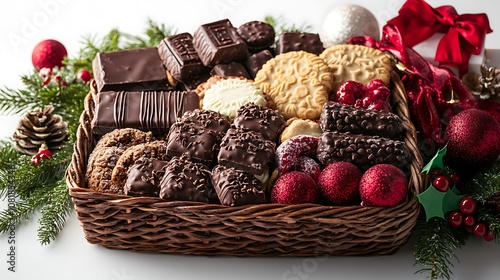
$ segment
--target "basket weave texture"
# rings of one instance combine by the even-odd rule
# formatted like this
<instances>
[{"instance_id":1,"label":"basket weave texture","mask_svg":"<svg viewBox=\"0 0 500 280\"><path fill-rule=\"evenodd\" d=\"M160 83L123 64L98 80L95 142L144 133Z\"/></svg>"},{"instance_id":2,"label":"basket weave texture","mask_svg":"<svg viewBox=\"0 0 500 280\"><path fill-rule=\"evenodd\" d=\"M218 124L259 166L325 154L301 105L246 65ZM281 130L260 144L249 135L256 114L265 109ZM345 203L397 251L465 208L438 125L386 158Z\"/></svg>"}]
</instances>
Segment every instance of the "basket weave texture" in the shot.
<instances>
[{"instance_id":1,"label":"basket weave texture","mask_svg":"<svg viewBox=\"0 0 500 280\"><path fill-rule=\"evenodd\" d=\"M424 177L420 172L423 162L417 146L415 128L411 122L406 94L399 78L395 74L392 79L393 109L401 118L406 128L404 140L415 157L410 167L411 176L408 187L411 193L407 201L395 207L329 206L314 204L301 204L295 205L269 204L229 207L220 205L178 201L168 202L159 198L143 197L134 197L96 192L87 188L84 177L88 157L95 144L90 125L95 109L93 98L95 92L92 88L85 99L85 109L81 116L72 161L66 172L67 185L86 238L89 243L98 244L108 248L176 254L201 255L258 256L306 256L329 255L382 255L394 253L407 241L416 222L420 207L415 195L421 192L424 185Z\"/></svg>"}]
</instances>

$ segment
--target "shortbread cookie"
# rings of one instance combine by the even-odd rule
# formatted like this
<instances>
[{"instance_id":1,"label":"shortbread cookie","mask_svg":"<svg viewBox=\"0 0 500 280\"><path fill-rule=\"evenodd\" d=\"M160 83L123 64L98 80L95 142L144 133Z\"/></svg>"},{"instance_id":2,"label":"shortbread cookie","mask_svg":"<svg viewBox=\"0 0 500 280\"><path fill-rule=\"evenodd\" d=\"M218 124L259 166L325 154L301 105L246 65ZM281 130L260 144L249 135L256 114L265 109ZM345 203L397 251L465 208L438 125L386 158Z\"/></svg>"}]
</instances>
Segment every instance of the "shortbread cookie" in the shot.
<instances>
[{"instance_id":1,"label":"shortbread cookie","mask_svg":"<svg viewBox=\"0 0 500 280\"><path fill-rule=\"evenodd\" d=\"M308 135L318 137L322 136L322 130L317 122L295 118L294 118L287 121L287 125L283 131L280 136L280 142L283 142L295 136L300 135Z\"/></svg>"},{"instance_id":2,"label":"shortbread cookie","mask_svg":"<svg viewBox=\"0 0 500 280\"><path fill-rule=\"evenodd\" d=\"M128 172L131 166L140 158L144 158L162 160L167 160L167 141L152 141L154 142L145 143L132 146L125 150L121 156L120 156L112 173L112 182L120 188L123 188L127 179Z\"/></svg>"},{"instance_id":3,"label":"shortbread cookie","mask_svg":"<svg viewBox=\"0 0 500 280\"><path fill-rule=\"evenodd\" d=\"M349 80L357 81L366 85L368 82L374 79L380 79L387 85L389 85L392 68L392 65L390 57L381 51L376 49L359 45L341 44L343 45L335 45L324 50L320 55L320 56L330 68L334 76L334 85L333 89L335 92L339 85Z\"/></svg>"},{"instance_id":4,"label":"shortbread cookie","mask_svg":"<svg viewBox=\"0 0 500 280\"><path fill-rule=\"evenodd\" d=\"M274 58L267 61L258 72L255 78L255 84L265 93L268 100L268 106L276 109L287 119L295 117L315 120L319 118L323 104L328 101L328 94L332 88L333 84L333 77L329 68L321 58L314 54L308 53L304 51L292 51L278 55Z\"/></svg>"},{"instance_id":5,"label":"shortbread cookie","mask_svg":"<svg viewBox=\"0 0 500 280\"><path fill-rule=\"evenodd\" d=\"M219 81L208 89L205 93L203 104L203 110L212 110L227 116L231 119L234 119L239 108L249 102L253 102L258 105L265 106L267 102L262 91L258 87L247 81L238 79L230 78L230 79Z\"/></svg>"}]
</instances>

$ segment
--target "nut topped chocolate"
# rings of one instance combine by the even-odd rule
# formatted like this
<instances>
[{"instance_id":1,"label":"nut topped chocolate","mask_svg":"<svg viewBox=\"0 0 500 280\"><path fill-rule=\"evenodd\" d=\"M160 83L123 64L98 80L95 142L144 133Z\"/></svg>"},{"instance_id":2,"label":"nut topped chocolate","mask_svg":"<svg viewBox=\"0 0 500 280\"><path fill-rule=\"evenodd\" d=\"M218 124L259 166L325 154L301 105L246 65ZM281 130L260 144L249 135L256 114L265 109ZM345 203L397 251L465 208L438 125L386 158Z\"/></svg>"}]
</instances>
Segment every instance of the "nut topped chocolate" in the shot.
<instances>
[{"instance_id":1,"label":"nut topped chocolate","mask_svg":"<svg viewBox=\"0 0 500 280\"><path fill-rule=\"evenodd\" d=\"M219 164L229 167L233 167L257 175L262 175L269 166L270 161L274 158L276 147L276 145L273 141L267 140L258 132L250 131L245 131L241 129L230 128L222 140L218 157Z\"/></svg>"},{"instance_id":2,"label":"nut topped chocolate","mask_svg":"<svg viewBox=\"0 0 500 280\"><path fill-rule=\"evenodd\" d=\"M208 71L209 69L203 65L193 45L193 38L191 34L187 33L182 33L166 37L158 46L158 52L162 60L165 67L176 80L183 81L188 81L192 77Z\"/></svg>"},{"instance_id":3,"label":"nut topped chocolate","mask_svg":"<svg viewBox=\"0 0 500 280\"><path fill-rule=\"evenodd\" d=\"M229 167L218 165L212 170L212 182L222 205L231 206L238 206L250 204L259 204L266 203L266 197L261 182L250 173L239 170L232 167Z\"/></svg>"},{"instance_id":4,"label":"nut topped chocolate","mask_svg":"<svg viewBox=\"0 0 500 280\"><path fill-rule=\"evenodd\" d=\"M180 157L173 157L163 169L164 173L165 173L160 183L160 191L159 196L163 199L172 201L176 200L185 201L196 201L208 203L215 192L211 184L211 171L206 165L199 163L192 162L186 154Z\"/></svg>"},{"instance_id":5,"label":"nut topped chocolate","mask_svg":"<svg viewBox=\"0 0 500 280\"><path fill-rule=\"evenodd\" d=\"M162 178L164 173L161 169L169 162L165 161L147 158L146 157L137 159L135 162L130 168L128 175L127 180L124 187L124 194L131 196L139 196L158 197L159 193L159 184Z\"/></svg>"},{"instance_id":6,"label":"nut topped chocolate","mask_svg":"<svg viewBox=\"0 0 500 280\"><path fill-rule=\"evenodd\" d=\"M97 54L92 63L92 67L97 87L97 92L106 91L125 91L158 90L172 90L172 86L169 85L166 73L156 47L151 48L145 48L106 52L102 52Z\"/></svg>"},{"instance_id":7,"label":"nut topped chocolate","mask_svg":"<svg viewBox=\"0 0 500 280\"><path fill-rule=\"evenodd\" d=\"M184 123L189 122L195 123L205 129L211 130L215 132L225 134L230 127L230 121L228 117L217 112L209 110L197 109L185 112L182 116L179 121Z\"/></svg>"},{"instance_id":8,"label":"nut topped chocolate","mask_svg":"<svg viewBox=\"0 0 500 280\"><path fill-rule=\"evenodd\" d=\"M240 61L245 59L247 55L247 48L245 43L231 23L228 19L225 19L205 24L200 26L193 35L193 45L204 65L212 67L217 64L225 63L229 63L233 61Z\"/></svg>"},{"instance_id":9,"label":"nut topped chocolate","mask_svg":"<svg viewBox=\"0 0 500 280\"><path fill-rule=\"evenodd\" d=\"M268 140L275 141L283 129L285 124L284 118L277 110L273 110L256 104L252 102L248 102L237 111L237 115L234 121L234 127L247 131L253 131L261 133L264 138Z\"/></svg>"}]
</instances>

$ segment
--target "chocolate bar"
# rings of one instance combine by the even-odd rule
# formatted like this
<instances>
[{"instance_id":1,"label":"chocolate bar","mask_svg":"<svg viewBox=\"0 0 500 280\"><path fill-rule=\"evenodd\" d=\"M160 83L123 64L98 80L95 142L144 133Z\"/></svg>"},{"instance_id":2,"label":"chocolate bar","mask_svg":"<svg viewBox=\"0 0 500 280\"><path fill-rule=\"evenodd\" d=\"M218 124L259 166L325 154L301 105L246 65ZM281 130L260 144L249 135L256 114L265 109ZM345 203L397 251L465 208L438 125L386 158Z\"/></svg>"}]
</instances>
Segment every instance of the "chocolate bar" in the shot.
<instances>
[{"instance_id":1,"label":"chocolate bar","mask_svg":"<svg viewBox=\"0 0 500 280\"><path fill-rule=\"evenodd\" d=\"M388 112L373 110L369 110L331 101L324 104L320 120L320 126L323 131L327 131L350 132L354 134L374 135L396 139L401 138L402 133L404 130L404 126L400 118L395 114Z\"/></svg>"},{"instance_id":2,"label":"chocolate bar","mask_svg":"<svg viewBox=\"0 0 500 280\"><path fill-rule=\"evenodd\" d=\"M95 101L96 105L95 114L91 126L95 134L104 134L118 128L134 128L146 131L151 131L156 134L162 134L168 132L170 127L184 112L199 108L199 99L197 94L193 92L171 91L142 91L138 92L112 91L107 91L98 93Z\"/></svg>"},{"instance_id":3,"label":"chocolate bar","mask_svg":"<svg viewBox=\"0 0 500 280\"><path fill-rule=\"evenodd\" d=\"M146 48L98 53L94 59L92 65L94 76L97 86L97 92L108 91L126 91L173 90L172 86L168 82L166 72L162 64L162 60L158 54L158 50L155 48Z\"/></svg>"},{"instance_id":4,"label":"chocolate bar","mask_svg":"<svg viewBox=\"0 0 500 280\"><path fill-rule=\"evenodd\" d=\"M230 128L222 140L218 157L219 164L229 167L233 167L257 175L262 175L268 168L270 162L274 157L276 148L276 144L270 140L266 140L259 132L249 131L245 131L241 129Z\"/></svg>"},{"instance_id":5,"label":"chocolate bar","mask_svg":"<svg viewBox=\"0 0 500 280\"><path fill-rule=\"evenodd\" d=\"M257 73L267 61L274 57L270 51L268 50L263 50L248 57L245 63L246 68L252 79L254 79Z\"/></svg>"},{"instance_id":6,"label":"chocolate bar","mask_svg":"<svg viewBox=\"0 0 500 280\"><path fill-rule=\"evenodd\" d=\"M279 54L292 51L304 51L318 55L322 53L324 49L323 44L320 39L319 35L315 33L303 33L289 32L285 32L281 34L276 43L276 54Z\"/></svg>"},{"instance_id":7,"label":"chocolate bar","mask_svg":"<svg viewBox=\"0 0 500 280\"><path fill-rule=\"evenodd\" d=\"M274 44L275 34L274 28L270 24L260 21L250 21L240 26L237 30L240 35L245 42L249 50L253 52L258 52L267 48Z\"/></svg>"},{"instance_id":8,"label":"chocolate bar","mask_svg":"<svg viewBox=\"0 0 500 280\"><path fill-rule=\"evenodd\" d=\"M335 162L342 161L346 161L352 163L362 170L366 170L377 164L391 164L403 170L408 170L411 162L412 157L408 148L405 142L377 136L370 136L357 134L333 132L324 132L319 141L317 151L317 158L325 165Z\"/></svg>"},{"instance_id":9,"label":"chocolate bar","mask_svg":"<svg viewBox=\"0 0 500 280\"><path fill-rule=\"evenodd\" d=\"M162 60L165 67L177 81L187 81L191 77L204 72L208 72L208 68L204 66L193 46L193 38L191 34L187 33L178 34L166 37L158 46L158 52Z\"/></svg>"},{"instance_id":10,"label":"chocolate bar","mask_svg":"<svg viewBox=\"0 0 500 280\"><path fill-rule=\"evenodd\" d=\"M243 65L241 63L233 62L232 62L228 64L218 64L214 66L210 73L213 76L217 75L225 77L243 77L251 80L250 76Z\"/></svg>"},{"instance_id":11,"label":"chocolate bar","mask_svg":"<svg viewBox=\"0 0 500 280\"><path fill-rule=\"evenodd\" d=\"M204 65L212 67L217 64L228 63L245 59L247 55L247 48L245 43L231 23L228 19L222 20L202 25L196 30L193 36L193 45Z\"/></svg>"},{"instance_id":12,"label":"chocolate bar","mask_svg":"<svg viewBox=\"0 0 500 280\"><path fill-rule=\"evenodd\" d=\"M255 176L250 173L235 169L236 168L217 165L212 171L212 182L222 205L231 206L238 206L250 204L259 204L266 203L266 198L262 184Z\"/></svg>"}]
</instances>

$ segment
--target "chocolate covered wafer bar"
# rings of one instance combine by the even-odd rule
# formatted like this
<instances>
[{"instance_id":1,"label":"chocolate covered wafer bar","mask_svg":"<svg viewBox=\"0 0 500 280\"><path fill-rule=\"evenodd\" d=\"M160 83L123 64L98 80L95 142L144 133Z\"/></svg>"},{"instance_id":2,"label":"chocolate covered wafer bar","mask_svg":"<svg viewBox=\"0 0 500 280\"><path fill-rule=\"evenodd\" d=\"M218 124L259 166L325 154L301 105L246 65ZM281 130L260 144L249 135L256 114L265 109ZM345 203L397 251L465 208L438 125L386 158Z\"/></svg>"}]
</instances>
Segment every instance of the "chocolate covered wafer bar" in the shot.
<instances>
[{"instance_id":1,"label":"chocolate covered wafer bar","mask_svg":"<svg viewBox=\"0 0 500 280\"><path fill-rule=\"evenodd\" d=\"M97 54L92 63L93 72L98 92L105 91L125 91L172 90L173 88L168 81L166 73L156 47L151 48L144 48L118 51L102 52Z\"/></svg>"},{"instance_id":2,"label":"chocolate covered wafer bar","mask_svg":"<svg viewBox=\"0 0 500 280\"><path fill-rule=\"evenodd\" d=\"M166 37L158 46L158 52L162 60L165 67L177 81L188 81L192 76L196 76L209 71L209 68L205 67L201 61L193 45L193 38L191 34L187 33L182 33Z\"/></svg>"},{"instance_id":3,"label":"chocolate covered wafer bar","mask_svg":"<svg viewBox=\"0 0 500 280\"><path fill-rule=\"evenodd\" d=\"M231 23L228 19L222 20L202 25L197 29L193 35L193 45L204 65L212 67L218 64L225 63L229 63L233 61L240 61L245 59L247 55L247 48L245 43Z\"/></svg>"},{"instance_id":4,"label":"chocolate covered wafer bar","mask_svg":"<svg viewBox=\"0 0 500 280\"><path fill-rule=\"evenodd\" d=\"M322 163L326 165L330 163L341 161L346 161L352 163L362 170L366 170L374 165L383 163L394 165L403 170L408 170L412 157L408 148L405 142L376 136L369 136L357 134L333 132L324 132L319 141L317 151L317 157Z\"/></svg>"},{"instance_id":5,"label":"chocolate covered wafer bar","mask_svg":"<svg viewBox=\"0 0 500 280\"><path fill-rule=\"evenodd\" d=\"M136 92L114 91L107 91L98 93L95 101L96 105L95 114L91 126L95 134L103 134L111 131L117 128L134 128L146 131L151 131L156 134L160 134L168 132L170 127L184 112L199 108L199 99L197 94L193 92L171 91L142 91Z\"/></svg>"},{"instance_id":6,"label":"chocolate covered wafer bar","mask_svg":"<svg viewBox=\"0 0 500 280\"><path fill-rule=\"evenodd\" d=\"M373 110L368 110L336 102L330 101L324 104L320 120L320 126L323 131L328 131L349 132L356 134L373 135L396 139L401 138L404 126L400 118L395 114L388 112Z\"/></svg>"}]
</instances>

